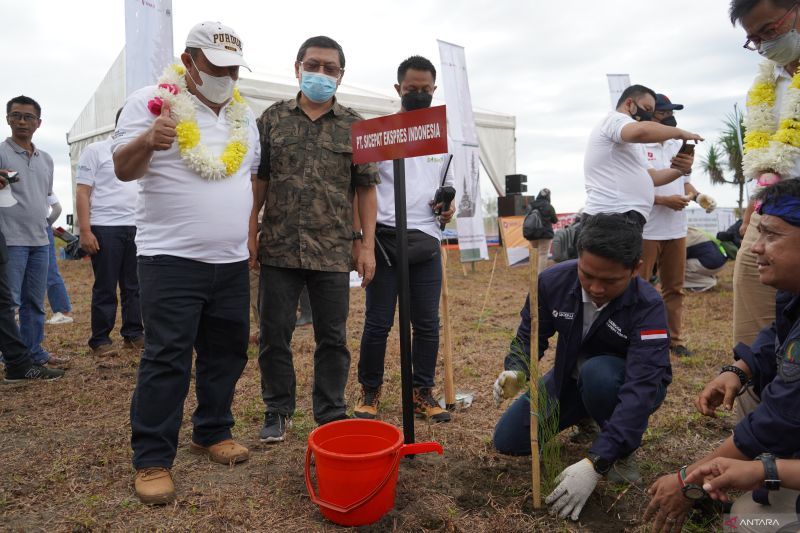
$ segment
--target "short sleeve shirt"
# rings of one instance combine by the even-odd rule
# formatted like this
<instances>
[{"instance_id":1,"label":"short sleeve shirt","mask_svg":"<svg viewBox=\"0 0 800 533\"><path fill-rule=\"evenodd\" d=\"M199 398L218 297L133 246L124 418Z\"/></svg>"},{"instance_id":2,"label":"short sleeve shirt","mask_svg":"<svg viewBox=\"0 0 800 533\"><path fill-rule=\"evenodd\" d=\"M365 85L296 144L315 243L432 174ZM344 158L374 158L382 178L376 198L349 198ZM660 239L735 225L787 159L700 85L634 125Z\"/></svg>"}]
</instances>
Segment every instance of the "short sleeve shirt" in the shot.
<instances>
[{"instance_id":1,"label":"short sleeve shirt","mask_svg":"<svg viewBox=\"0 0 800 533\"><path fill-rule=\"evenodd\" d=\"M654 184L647 170L648 165L643 144L622 141L622 130L626 125L636 122L629 116L613 110L594 129L590 135L585 155L584 165L585 185L587 197L584 213L592 215L603 213L624 213L634 209L647 219L653 204L654 194Z\"/></svg>"},{"instance_id":2,"label":"short sleeve shirt","mask_svg":"<svg viewBox=\"0 0 800 533\"><path fill-rule=\"evenodd\" d=\"M47 218L49 210L47 199L53 188L54 163L50 155L34 146L32 155L14 142L11 138L7 138L0 146L0 168L11 170L18 172L19 181L8 186L17 202L14 206L0 208L0 224L8 246L42 246L49 245L47 230Z\"/></svg>"},{"instance_id":3,"label":"short sleeve shirt","mask_svg":"<svg viewBox=\"0 0 800 533\"><path fill-rule=\"evenodd\" d=\"M666 206L654 204L643 231L643 237L647 240L666 240L677 239L687 236L687 217L685 211L676 211ZM680 140L670 139L662 143L651 143L644 145L648 161L651 167L657 170L670 168L671 160L678 152L682 144ZM690 182L689 176L682 176L669 183L654 188L654 196L685 195L685 184Z\"/></svg>"},{"instance_id":4,"label":"short sleeve shirt","mask_svg":"<svg viewBox=\"0 0 800 533\"><path fill-rule=\"evenodd\" d=\"M313 121L304 113L298 104L299 95L294 99L277 102L264 111L258 121L262 154L258 178L269 181L259 243L259 260L262 265L332 272L349 272L352 267L352 203L356 186L375 186L379 181L375 164L352 164L351 125L362 118L358 113L335 102L328 112Z\"/></svg>"},{"instance_id":5,"label":"short sleeve shirt","mask_svg":"<svg viewBox=\"0 0 800 533\"><path fill-rule=\"evenodd\" d=\"M175 141L169 149L153 153L147 173L137 180L139 188L136 212L136 241L138 256L169 255L214 264L225 264L247 260L249 256L247 245L249 218L253 203L251 175L258 169L260 149L254 115L248 107L245 119L247 128L248 150L240 166L234 174L227 178L214 181L208 181L186 165ZM146 105L154 95L155 85L137 90L128 97L121 113L112 143L112 153L148 130L155 118ZM227 106L217 114L195 97L191 96L196 112L196 120L200 130L202 143L218 158L230 141L230 127L227 121Z\"/></svg>"},{"instance_id":6,"label":"short sleeve shirt","mask_svg":"<svg viewBox=\"0 0 800 533\"><path fill-rule=\"evenodd\" d=\"M92 188L90 199L90 224L97 226L134 226L138 186L136 182L124 182L118 179L115 174L111 150L112 138L91 144L84 149L79 158L75 183L88 186Z\"/></svg>"}]
</instances>

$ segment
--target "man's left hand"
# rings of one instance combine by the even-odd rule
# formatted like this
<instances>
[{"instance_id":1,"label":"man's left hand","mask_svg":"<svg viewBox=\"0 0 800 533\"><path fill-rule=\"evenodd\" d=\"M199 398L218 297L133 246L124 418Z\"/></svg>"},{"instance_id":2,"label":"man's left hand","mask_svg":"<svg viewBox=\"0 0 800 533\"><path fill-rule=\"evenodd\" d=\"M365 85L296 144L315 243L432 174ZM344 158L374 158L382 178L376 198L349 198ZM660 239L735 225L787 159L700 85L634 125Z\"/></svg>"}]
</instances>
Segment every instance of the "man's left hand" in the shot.
<instances>
[{"instance_id":1,"label":"man's left hand","mask_svg":"<svg viewBox=\"0 0 800 533\"><path fill-rule=\"evenodd\" d=\"M671 159L671 168L678 170L684 175L690 173L692 168L694 158L694 154L684 154L680 153Z\"/></svg>"},{"instance_id":2,"label":"man's left hand","mask_svg":"<svg viewBox=\"0 0 800 533\"><path fill-rule=\"evenodd\" d=\"M688 499L683 495L677 473L671 473L663 476L655 481L648 491L652 498L645 512L644 520L654 519L652 533L677 533L682 530L682 526L688 516L688 512L692 505L692 501Z\"/></svg>"},{"instance_id":3,"label":"man's left hand","mask_svg":"<svg viewBox=\"0 0 800 533\"><path fill-rule=\"evenodd\" d=\"M551 506L550 511L553 515L557 514L562 518L570 517L574 521L578 520L580 512L602 476L596 472L592 463L589 459L584 459L568 467L561 472L556 480L557 486L546 498L545 503Z\"/></svg>"},{"instance_id":4,"label":"man's left hand","mask_svg":"<svg viewBox=\"0 0 800 533\"><path fill-rule=\"evenodd\" d=\"M249 235L247 244L248 248L249 255L248 262L248 266L250 270L256 270L258 263L257 256L258 258L257 249L257 235Z\"/></svg>"},{"instance_id":5,"label":"man's left hand","mask_svg":"<svg viewBox=\"0 0 800 533\"><path fill-rule=\"evenodd\" d=\"M361 287L364 288L370 283L374 276L376 264L374 252L374 248L369 247L362 244L356 260L356 270L362 279Z\"/></svg>"}]
</instances>

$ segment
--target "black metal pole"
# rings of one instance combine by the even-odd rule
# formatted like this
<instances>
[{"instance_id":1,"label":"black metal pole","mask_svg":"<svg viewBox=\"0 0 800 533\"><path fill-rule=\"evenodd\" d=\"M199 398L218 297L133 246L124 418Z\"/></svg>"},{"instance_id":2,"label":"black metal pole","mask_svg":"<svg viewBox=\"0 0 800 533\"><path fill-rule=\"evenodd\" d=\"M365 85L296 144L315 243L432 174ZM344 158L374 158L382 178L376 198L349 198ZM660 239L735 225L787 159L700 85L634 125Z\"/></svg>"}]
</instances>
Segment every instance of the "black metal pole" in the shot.
<instances>
[{"instance_id":1,"label":"black metal pole","mask_svg":"<svg viewBox=\"0 0 800 533\"><path fill-rule=\"evenodd\" d=\"M411 338L410 319L410 301L407 226L406 193L404 159L393 160L397 257L399 324L401 375L404 443L409 444L415 442L412 378Z\"/></svg>"}]
</instances>

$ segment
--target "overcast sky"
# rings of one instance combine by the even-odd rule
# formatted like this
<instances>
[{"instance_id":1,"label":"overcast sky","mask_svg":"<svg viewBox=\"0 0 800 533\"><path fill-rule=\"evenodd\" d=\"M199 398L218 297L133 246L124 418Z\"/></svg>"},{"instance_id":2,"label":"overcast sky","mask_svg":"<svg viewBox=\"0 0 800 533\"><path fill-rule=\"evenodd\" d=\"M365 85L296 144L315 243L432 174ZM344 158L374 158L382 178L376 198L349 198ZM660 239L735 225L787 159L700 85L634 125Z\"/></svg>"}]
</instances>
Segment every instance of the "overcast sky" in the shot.
<instances>
[{"instance_id":1,"label":"overcast sky","mask_svg":"<svg viewBox=\"0 0 800 533\"><path fill-rule=\"evenodd\" d=\"M576 210L584 204L583 153L589 132L610 108L606 73L629 73L633 83L642 83L687 106L676 114L680 126L715 141L724 118L738 101L741 108L758 63L758 54L743 49L744 31L728 22L728 0L617 1L503 1L454 0L257 2L238 0L173 0L175 51L182 50L190 26L204 20L219 20L235 29L242 39L246 58L255 71L292 76L293 61L300 43L311 35L326 34L341 42L347 58L346 83L392 95L397 64L411 54L422 54L439 66L437 38L465 46L473 106L517 116L517 172L528 175L529 189L551 188L555 207L561 212ZM0 0L4 22L0 42L3 51L2 102L21 93L34 97L43 107L43 123L33 141L52 155L56 163L55 188L67 213L72 212L71 185L66 134L124 45L124 0L82 0L78 2ZM700 190L714 195L721 206L735 206L735 186L711 186L699 170L697 156L693 181ZM698 156L706 152L707 144L698 149Z\"/></svg>"}]
</instances>

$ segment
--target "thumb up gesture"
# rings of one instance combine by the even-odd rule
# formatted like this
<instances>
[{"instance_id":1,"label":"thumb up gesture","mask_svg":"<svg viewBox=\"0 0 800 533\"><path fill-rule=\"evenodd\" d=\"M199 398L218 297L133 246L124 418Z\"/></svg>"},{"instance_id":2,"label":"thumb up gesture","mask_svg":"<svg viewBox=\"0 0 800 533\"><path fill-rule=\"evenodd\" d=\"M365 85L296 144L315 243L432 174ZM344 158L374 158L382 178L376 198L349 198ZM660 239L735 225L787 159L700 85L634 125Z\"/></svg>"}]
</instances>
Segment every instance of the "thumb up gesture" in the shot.
<instances>
[{"instance_id":1,"label":"thumb up gesture","mask_svg":"<svg viewBox=\"0 0 800 533\"><path fill-rule=\"evenodd\" d=\"M162 105L159 117L158 115L150 128L148 138L148 143L152 149L157 151L168 150L172 145L176 136L176 121L170 116L170 107L169 103L165 101Z\"/></svg>"}]
</instances>

